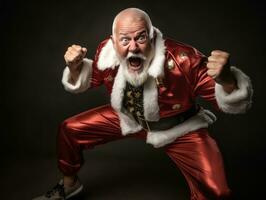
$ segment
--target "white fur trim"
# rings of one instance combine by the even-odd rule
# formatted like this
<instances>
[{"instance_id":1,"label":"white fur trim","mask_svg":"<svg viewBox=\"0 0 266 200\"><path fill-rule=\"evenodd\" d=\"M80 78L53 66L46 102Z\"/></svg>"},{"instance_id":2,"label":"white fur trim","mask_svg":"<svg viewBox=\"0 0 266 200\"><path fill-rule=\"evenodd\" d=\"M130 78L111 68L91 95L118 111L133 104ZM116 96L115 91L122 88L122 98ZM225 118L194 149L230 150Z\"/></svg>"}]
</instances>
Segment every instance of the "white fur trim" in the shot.
<instances>
[{"instance_id":1,"label":"white fur trim","mask_svg":"<svg viewBox=\"0 0 266 200\"><path fill-rule=\"evenodd\" d=\"M99 69L103 71L104 70L108 68L111 68L114 69L116 65L117 67L119 64L119 59L117 57L115 50L113 46L113 43L111 39L109 39L105 46L102 49L99 55L98 63L97 65Z\"/></svg>"},{"instance_id":2,"label":"white fur trim","mask_svg":"<svg viewBox=\"0 0 266 200\"><path fill-rule=\"evenodd\" d=\"M159 77L163 77L164 73L165 52L166 47L165 46L162 33L156 28L154 26L154 31L155 31L157 35L155 43L155 52L153 60L151 62L148 72L149 75L155 78ZM121 64L118 58L111 39L109 39L105 46L102 49L99 55L99 57L97 65L99 69L103 71L104 70L108 68L114 69L116 65L117 66Z\"/></svg>"},{"instance_id":3,"label":"white fur trim","mask_svg":"<svg viewBox=\"0 0 266 200\"><path fill-rule=\"evenodd\" d=\"M123 97L124 99L124 91L126 86L126 82L125 78L123 74L123 67L119 67L117 74L115 78L112 90L111 97L111 104L113 108L117 111L121 112Z\"/></svg>"},{"instance_id":4,"label":"white fur trim","mask_svg":"<svg viewBox=\"0 0 266 200\"><path fill-rule=\"evenodd\" d=\"M65 90L70 92L73 93L80 93L86 90L90 87L90 81L92 74L92 65L93 61L86 58L84 60L83 58L83 63L81 71L77 81L76 81L75 85L71 84L70 81L70 72L68 67L65 68L63 72L62 83L64 86Z\"/></svg>"},{"instance_id":5,"label":"white fur trim","mask_svg":"<svg viewBox=\"0 0 266 200\"><path fill-rule=\"evenodd\" d=\"M166 145L167 144L171 143L177 139L175 138L177 138L186 134L192 131L198 130L198 129L202 128L206 128L215 121L216 121L216 119L215 115L211 112L207 110L201 109L196 115L190 118L184 122L170 129L162 131L154 131L148 132L147 136L146 143L152 144L155 148L158 148Z\"/></svg>"},{"instance_id":6,"label":"white fur trim","mask_svg":"<svg viewBox=\"0 0 266 200\"><path fill-rule=\"evenodd\" d=\"M237 82L238 89L236 89L229 94L224 91L222 85L218 84L215 84L215 94L218 106L224 112L234 114L240 113L244 113L250 108L252 101L253 90L250 78L239 69L235 67L231 67L231 70L235 77Z\"/></svg>"},{"instance_id":7,"label":"white fur trim","mask_svg":"<svg viewBox=\"0 0 266 200\"><path fill-rule=\"evenodd\" d=\"M141 126L135 121L132 115L122 108L122 103L124 95L124 90L126 86L126 82L125 78L123 74L123 67L119 67L117 74L115 78L111 95L111 104L114 109L118 114L120 121L120 128L121 126L122 135L126 135L137 132L141 130Z\"/></svg>"},{"instance_id":8,"label":"white fur trim","mask_svg":"<svg viewBox=\"0 0 266 200\"><path fill-rule=\"evenodd\" d=\"M158 91L156 83L154 78L151 77L150 76L146 82L145 81L143 95L143 99L144 115L146 120L151 121L158 121L160 118L159 112L158 97Z\"/></svg>"},{"instance_id":9,"label":"white fur trim","mask_svg":"<svg viewBox=\"0 0 266 200\"><path fill-rule=\"evenodd\" d=\"M118 114L120 119L120 125L122 130L122 134L125 135L132 133L134 133L140 130L141 130L141 126L137 124L135 120L130 113L127 112L122 106L124 96L124 92L126 85L126 80L123 74L123 70L124 70L122 66L120 66L118 70L117 74L115 78L113 87L111 95L111 104ZM155 80L151 77L149 77L147 81L144 84L144 89L143 93L144 97L144 115L146 119L146 120L153 121L158 121L160 116L159 117L158 95L157 86Z\"/></svg>"},{"instance_id":10,"label":"white fur trim","mask_svg":"<svg viewBox=\"0 0 266 200\"><path fill-rule=\"evenodd\" d=\"M148 74L153 77L155 78L159 77L163 77L164 75L164 70L165 56L165 52L166 46L165 46L162 33L158 29L154 27L154 29L157 35L155 43L155 51L154 58L152 61L150 66L148 70Z\"/></svg>"}]
</instances>

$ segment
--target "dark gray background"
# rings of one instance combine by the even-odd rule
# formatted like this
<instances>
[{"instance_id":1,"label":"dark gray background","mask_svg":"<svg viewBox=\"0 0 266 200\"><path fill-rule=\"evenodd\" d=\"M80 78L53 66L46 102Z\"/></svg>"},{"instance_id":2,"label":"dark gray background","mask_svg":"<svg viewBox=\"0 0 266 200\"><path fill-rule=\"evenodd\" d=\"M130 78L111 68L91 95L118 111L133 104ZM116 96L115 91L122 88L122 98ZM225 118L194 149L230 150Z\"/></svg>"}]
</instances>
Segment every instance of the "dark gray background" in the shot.
<instances>
[{"instance_id":1,"label":"dark gray background","mask_svg":"<svg viewBox=\"0 0 266 200\"><path fill-rule=\"evenodd\" d=\"M265 6L259 1L205 1L175 1L167 0L154 2L137 0L133 1L126 0L120 1L30 1L1 1L1 48L0 81L1 97L0 101L1 109L1 154L3 162L1 166L4 177L2 183L6 192L14 190L13 185L15 181L15 191L20 191L25 200L48 187L45 181L55 181L57 177L55 159L55 140L59 123L68 117L83 111L110 102L104 87L93 89L83 94L75 95L65 92L61 84L61 77L64 66L63 56L68 46L74 43L79 44L88 48L88 57L93 57L98 44L111 33L112 20L119 11L127 7L138 7L146 11L150 16L154 25L162 31L164 35L191 45L195 47L208 56L213 49L221 49L230 52L232 64L237 66L251 77L254 89L253 107L246 115L228 115L217 113L219 119L211 129L211 134L217 141L223 154L229 183L234 193L236 199L251 199L255 196L259 197L262 191L265 178L265 133L263 124L265 124L265 95L263 90L265 78ZM117 170L105 172L105 176L99 176L104 180L109 177L108 187L113 184L113 190L119 190L120 184L114 184L126 180L130 183L132 178L141 173L135 185L141 185L152 176L153 185L164 180L164 184L173 183L178 185L165 186L170 191L157 199L175 199L177 194L185 193L184 199L188 199L188 192L186 184L180 174L175 177L175 173L179 173L168 158L159 150L155 150L143 142L132 139L112 143L97 148L86 154L87 161L93 163L95 157L97 164L91 164L85 166L83 173L88 175L89 167L93 165L97 174L97 168L104 169L115 165ZM123 198L113 195L118 199L149 199L149 190L160 196L158 188L147 187L139 196L130 192ZM95 200L102 193L95 182L89 182L89 176L84 181L91 185L90 191L95 191ZM112 199L112 191L109 196L102 196L103 199ZM118 173L123 170L131 170L129 174L124 171L123 176ZM123 159L127 161L125 165L119 164ZM118 172L114 176L121 178L113 179L111 174ZM93 196L94 192L89 192L87 196ZM105 164L108 159L113 165ZM19 199L14 196L5 199ZM154 172L157 177L153 177Z\"/></svg>"}]
</instances>

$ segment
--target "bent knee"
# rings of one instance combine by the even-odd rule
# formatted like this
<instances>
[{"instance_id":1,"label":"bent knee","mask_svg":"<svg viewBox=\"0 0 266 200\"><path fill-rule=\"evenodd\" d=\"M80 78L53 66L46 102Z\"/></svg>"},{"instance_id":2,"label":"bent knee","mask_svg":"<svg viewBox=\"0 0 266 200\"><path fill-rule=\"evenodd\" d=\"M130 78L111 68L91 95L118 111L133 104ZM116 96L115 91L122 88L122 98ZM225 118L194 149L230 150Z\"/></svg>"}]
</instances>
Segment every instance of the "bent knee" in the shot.
<instances>
[{"instance_id":1,"label":"bent knee","mask_svg":"<svg viewBox=\"0 0 266 200\"><path fill-rule=\"evenodd\" d=\"M74 133L78 131L79 130L79 126L78 126L77 122L76 122L72 120L66 119L68 120L64 120L60 125L60 133Z\"/></svg>"}]
</instances>

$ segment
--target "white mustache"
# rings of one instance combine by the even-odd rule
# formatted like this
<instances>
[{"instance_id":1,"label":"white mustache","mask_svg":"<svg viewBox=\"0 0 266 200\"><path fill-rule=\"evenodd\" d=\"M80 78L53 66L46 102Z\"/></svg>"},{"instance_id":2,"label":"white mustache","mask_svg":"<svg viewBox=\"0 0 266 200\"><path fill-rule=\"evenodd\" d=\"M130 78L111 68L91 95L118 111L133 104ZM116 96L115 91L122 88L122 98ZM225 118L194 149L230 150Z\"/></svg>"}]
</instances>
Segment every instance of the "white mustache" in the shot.
<instances>
[{"instance_id":1,"label":"white mustache","mask_svg":"<svg viewBox=\"0 0 266 200\"><path fill-rule=\"evenodd\" d=\"M129 59L131 57L136 57L141 59L145 61L147 58L147 57L140 53L136 53L138 54L130 52L127 54L126 60L127 59Z\"/></svg>"}]
</instances>

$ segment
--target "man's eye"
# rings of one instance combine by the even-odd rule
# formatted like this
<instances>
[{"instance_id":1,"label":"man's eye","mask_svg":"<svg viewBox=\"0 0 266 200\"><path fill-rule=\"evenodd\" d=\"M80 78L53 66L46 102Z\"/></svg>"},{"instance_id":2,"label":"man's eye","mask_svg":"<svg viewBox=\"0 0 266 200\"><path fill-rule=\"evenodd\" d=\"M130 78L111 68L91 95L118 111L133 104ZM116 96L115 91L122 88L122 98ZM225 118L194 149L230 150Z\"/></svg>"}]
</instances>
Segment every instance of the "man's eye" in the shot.
<instances>
[{"instance_id":1,"label":"man's eye","mask_svg":"<svg viewBox=\"0 0 266 200\"><path fill-rule=\"evenodd\" d=\"M127 45L129 43L129 39L127 38L123 38L119 41L121 41L122 45Z\"/></svg>"},{"instance_id":2,"label":"man's eye","mask_svg":"<svg viewBox=\"0 0 266 200\"><path fill-rule=\"evenodd\" d=\"M140 43L144 43L146 41L147 37L144 35L143 35L139 37L137 41Z\"/></svg>"}]
</instances>

